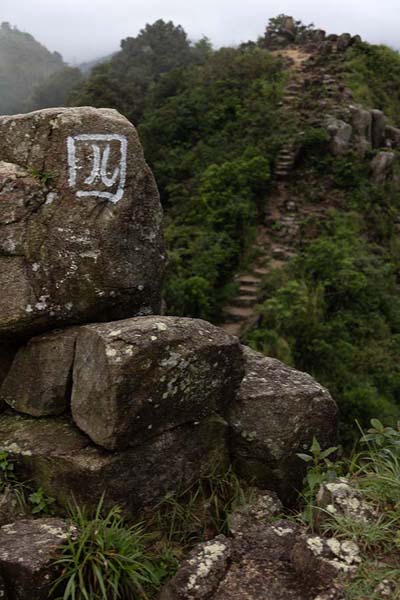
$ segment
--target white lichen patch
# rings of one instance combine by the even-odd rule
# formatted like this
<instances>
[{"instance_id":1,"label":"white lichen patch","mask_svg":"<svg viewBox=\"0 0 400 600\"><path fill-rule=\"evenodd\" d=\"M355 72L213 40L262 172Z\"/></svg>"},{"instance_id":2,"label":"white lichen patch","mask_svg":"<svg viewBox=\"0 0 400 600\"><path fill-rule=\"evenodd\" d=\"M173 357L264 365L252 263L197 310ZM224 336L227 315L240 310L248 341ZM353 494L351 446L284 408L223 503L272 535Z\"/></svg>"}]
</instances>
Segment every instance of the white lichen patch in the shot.
<instances>
[{"instance_id":1,"label":"white lichen patch","mask_svg":"<svg viewBox=\"0 0 400 600\"><path fill-rule=\"evenodd\" d=\"M189 591L199 589L201 580L208 577L215 563L222 557L227 548L225 544L218 541L214 541L204 547L199 555L193 558L188 561L190 565L196 565L196 571L190 575L186 588Z\"/></svg>"},{"instance_id":2,"label":"white lichen patch","mask_svg":"<svg viewBox=\"0 0 400 600\"><path fill-rule=\"evenodd\" d=\"M164 323L160 322L156 322L154 325L155 328L159 331L167 331L168 329L167 325Z\"/></svg>"},{"instance_id":3,"label":"white lichen patch","mask_svg":"<svg viewBox=\"0 0 400 600\"><path fill-rule=\"evenodd\" d=\"M314 555L319 556L322 554L324 547L323 541L320 537L316 536L315 537L311 537L307 539L307 545Z\"/></svg>"},{"instance_id":4,"label":"white lichen patch","mask_svg":"<svg viewBox=\"0 0 400 600\"><path fill-rule=\"evenodd\" d=\"M284 536L293 534L293 529L289 527L285 527L273 526L270 528L280 537L284 537Z\"/></svg>"}]
</instances>

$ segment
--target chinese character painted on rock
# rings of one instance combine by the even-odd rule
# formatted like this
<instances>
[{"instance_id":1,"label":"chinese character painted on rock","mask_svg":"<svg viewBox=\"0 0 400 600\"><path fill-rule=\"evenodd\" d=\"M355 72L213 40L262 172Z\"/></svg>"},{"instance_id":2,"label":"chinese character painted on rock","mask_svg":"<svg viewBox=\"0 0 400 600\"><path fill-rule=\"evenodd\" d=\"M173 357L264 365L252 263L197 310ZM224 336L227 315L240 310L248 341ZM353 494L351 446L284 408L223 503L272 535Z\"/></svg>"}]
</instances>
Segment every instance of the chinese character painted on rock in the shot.
<instances>
[{"instance_id":1,"label":"chinese character painted on rock","mask_svg":"<svg viewBox=\"0 0 400 600\"><path fill-rule=\"evenodd\" d=\"M123 198L126 178L127 158L127 138L121 135L113 134L82 134L67 138L68 167L69 171L69 187L76 189L77 197L96 197L103 198L115 203Z\"/></svg>"}]
</instances>

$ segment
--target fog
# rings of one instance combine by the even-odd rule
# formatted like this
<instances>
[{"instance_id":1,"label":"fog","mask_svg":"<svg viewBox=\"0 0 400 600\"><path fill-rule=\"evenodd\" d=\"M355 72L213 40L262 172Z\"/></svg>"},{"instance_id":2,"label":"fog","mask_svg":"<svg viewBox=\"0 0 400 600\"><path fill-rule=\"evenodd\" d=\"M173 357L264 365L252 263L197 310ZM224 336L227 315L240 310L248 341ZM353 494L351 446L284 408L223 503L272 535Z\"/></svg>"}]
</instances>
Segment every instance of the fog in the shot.
<instances>
[{"instance_id":1,"label":"fog","mask_svg":"<svg viewBox=\"0 0 400 600\"><path fill-rule=\"evenodd\" d=\"M118 49L120 39L129 36L135 36L146 23L151 23L160 18L182 25L193 41L204 35L208 36L215 46L236 44L249 39L255 39L262 34L269 18L283 12L333 33L348 31L353 34L358 33L365 39L373 43L385 43L396 48L400 48L400 17L398 0L301 0L249 0L245 1L231 0L204 0L192 3L185 0L87 0L65 0L1 0L0 21L7 21L21 29L31 33L51 50L61 52L65 60L71 63L86 61L106 55Z\"/></svg>"}]
</instances>

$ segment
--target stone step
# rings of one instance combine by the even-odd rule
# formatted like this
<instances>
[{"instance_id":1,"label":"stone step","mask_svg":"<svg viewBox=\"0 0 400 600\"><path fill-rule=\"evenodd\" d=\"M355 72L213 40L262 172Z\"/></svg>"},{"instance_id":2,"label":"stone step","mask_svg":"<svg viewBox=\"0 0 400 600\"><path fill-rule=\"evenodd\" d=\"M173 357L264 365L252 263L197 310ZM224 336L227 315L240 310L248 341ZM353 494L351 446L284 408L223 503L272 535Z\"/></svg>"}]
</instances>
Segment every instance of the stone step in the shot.
<instances>
[{"instance_id":1,"label":"stone step","mask_svg":"<svg viewBox=\"0 0 400 600\"><path fill-rule=\"evenodd\" d=\"M256 277L255 276L250 274L245 274L247 275L239 275L236 280L240 285L251 286L254 288L260 287L261 283L261 282L260 278Z\"/></svg>"},{"instance_id":2,"label":"stone step","mask_svg":"<svg viewBox=\"0 0 400 600\"><path fill-rule=\"evenodd\" d=\"M257 296L240 295L235 298L231 301L231 305L237 307L241 307L245 308L254 306L257 302Z\"/></svg>"},{"instance_id":3,"label":"stone step","mask_svg":"<svg viewBox=\"0 0 400 600\"><path fill-rule=\"evenodd\" d=\"M263 277L265 277L270 271L270 269L266 267L256 267L253 269L253 273L258 276Z\"/></svg>"},{"instance_id":4,"label":"stone step","mask_svg":"<svg viewBox=\"0 0 400 600\"><path fill-rule=\"evenodd\" d=\"M239 291L240 295L251 296L255 299L257 299L258 295L258 288L248 285L241 285L239 289Z\"/></svg>"},{"instance_id":5,"label":"stone step","mask_svg":"<svg viewBox=\"0 0 400 600\"><path fill-rule=\"evenodd\" d=\"M239 307L233 306L229 306L224 309L223 313L225 318L227 322L237 322L244 321L254 314L254 310L251 308Z\"/></svg>"}]
</instances>

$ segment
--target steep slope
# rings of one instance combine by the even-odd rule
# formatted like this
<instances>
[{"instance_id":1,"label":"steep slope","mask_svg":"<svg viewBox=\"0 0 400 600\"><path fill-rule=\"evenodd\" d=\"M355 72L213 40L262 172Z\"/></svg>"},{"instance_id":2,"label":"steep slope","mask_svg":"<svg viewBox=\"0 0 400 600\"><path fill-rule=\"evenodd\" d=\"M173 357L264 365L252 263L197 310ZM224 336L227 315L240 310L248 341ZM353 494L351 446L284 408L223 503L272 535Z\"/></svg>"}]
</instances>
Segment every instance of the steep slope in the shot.
<instances>
[{"instance_id":1,"label":"steep slope","mask_svg":"<svg viewBox=\"0 0 400 600\"><path fill-rule=\"evenodd\" d=\"M4 22L0 28L0 79L1 83L0 94L0 114L14 114L25 110L27 100L31 94L35 85L43 81L50 75L64 66L62 58L58 53L51 53L28 33L24 33Z\"/></svg>"}]
</instances>

